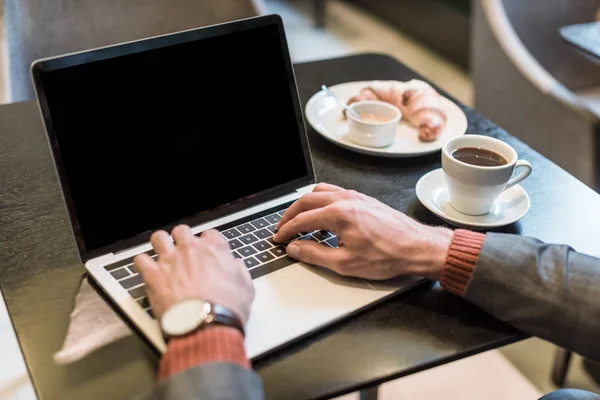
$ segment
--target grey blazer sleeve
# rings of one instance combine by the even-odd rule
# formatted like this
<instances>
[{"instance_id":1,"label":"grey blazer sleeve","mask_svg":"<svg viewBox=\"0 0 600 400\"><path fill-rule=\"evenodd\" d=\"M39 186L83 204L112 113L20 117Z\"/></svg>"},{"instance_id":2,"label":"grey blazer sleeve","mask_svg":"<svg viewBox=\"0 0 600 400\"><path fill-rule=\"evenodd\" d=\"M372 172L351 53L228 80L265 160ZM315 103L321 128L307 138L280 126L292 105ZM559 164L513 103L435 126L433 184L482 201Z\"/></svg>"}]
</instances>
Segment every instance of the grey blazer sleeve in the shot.
<instances>
[{"instance_id":1,"label":"grey blazer sleeve","mask_svg":"<svg viewBox=\"0 0 600 400\"><path fill-rule=\"evenodd\" d=\"M527 333L539 337L576 352L586 357L600 361L600 346L597 341L600 336L600 259L578 253L568 246L547 244L531 238L503 234L487 233L474 273L465 291L465 298L491 314Z\"/></svg>"},{"instance_id":2,"label":"grey blazer sleeve","mask_svg":"<svg viewBox=\"0 0 600 400\"><path fill-rule=\"evenodd\" d=\"M257 374L253 371L234 364L218 363L210 363L184 371L173 376L147 393L135 399L138 400L237 400L241 399L256 400L263 400L262 384Z\"/></svg>"}]
</instances>

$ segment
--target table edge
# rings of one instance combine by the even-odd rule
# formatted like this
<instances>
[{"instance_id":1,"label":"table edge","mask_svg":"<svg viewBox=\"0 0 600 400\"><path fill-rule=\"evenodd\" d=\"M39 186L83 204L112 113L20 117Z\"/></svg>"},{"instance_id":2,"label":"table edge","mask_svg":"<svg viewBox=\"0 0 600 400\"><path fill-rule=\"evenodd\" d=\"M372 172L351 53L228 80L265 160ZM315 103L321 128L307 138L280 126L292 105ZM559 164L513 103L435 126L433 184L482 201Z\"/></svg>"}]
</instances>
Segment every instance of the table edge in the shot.
<instances>
[{"instance_id":1,"label":"table edge","mask_svg":"<svg viewBox=\"0 0 600 400\"><path fill-rule=\"evenodd\" d=\"M511 337L505 338L485 345L476 347L462 353L436 359L430 362L426 362L407 369L401 372L388 375L381 378L365 382L359 385L353 386L338 392L330 392L320 397L310 398L314 400L324 400L333 398L370 388L404 377L456 361L508 345L531 338L528 334L522 333Z\"/></svg>"}]
</instances>

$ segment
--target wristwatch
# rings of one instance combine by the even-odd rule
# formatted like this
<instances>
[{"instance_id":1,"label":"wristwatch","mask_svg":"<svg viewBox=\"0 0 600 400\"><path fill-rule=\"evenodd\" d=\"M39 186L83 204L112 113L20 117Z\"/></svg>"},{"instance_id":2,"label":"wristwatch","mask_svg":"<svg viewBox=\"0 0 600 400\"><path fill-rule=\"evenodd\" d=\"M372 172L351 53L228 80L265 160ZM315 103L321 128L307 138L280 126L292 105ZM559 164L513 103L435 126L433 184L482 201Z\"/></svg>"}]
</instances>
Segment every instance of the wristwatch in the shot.
<instances>
[{"instance_id":1,"label":"wristwatch","mask_svg":"<svg viewBox=\"0 0 600 400\"><path fill-rule=\"evenodd\" d=\"M244 335L244 330L243 325L239 318L231 311L225 307L199 298L188 298L180 301L168 308L161 318L160 324L164 335L168 338L182 336L186 335L196 330L205 328L215 324L219 324L236 328Z\"/></svg>"}]
</instances>

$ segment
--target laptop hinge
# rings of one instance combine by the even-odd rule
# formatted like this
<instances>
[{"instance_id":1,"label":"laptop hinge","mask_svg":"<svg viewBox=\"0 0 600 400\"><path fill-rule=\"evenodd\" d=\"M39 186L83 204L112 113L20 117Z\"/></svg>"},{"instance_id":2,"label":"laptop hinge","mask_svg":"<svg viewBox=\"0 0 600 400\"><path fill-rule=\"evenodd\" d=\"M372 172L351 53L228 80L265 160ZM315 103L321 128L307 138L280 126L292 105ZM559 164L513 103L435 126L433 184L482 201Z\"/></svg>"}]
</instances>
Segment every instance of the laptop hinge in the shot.
<instances>
[{"instance_id":1,"label":"laptop hinge","mask_svg":"<svg viewBox=\"0 0 600 400\"><path fill-rule=\"evenodd\" d=\"M297 193L301 195L303 195L312 192L316 184L310 184L296 190Z\"/></svg>"},{"instance_id":2,"label":"laptop hinge","mask_svg":"<svg viewBox=\"0 0 600 400\"><path fill-rule=\"evenodd\" d=\"M312 191L315 185L314 184L310 184L297 189L292 192L287 194L248 208L236 212L228 216L218 218L214 220L202 223L192 228L193 232L209 229L222 225L236 219L240 219L260 212L297 199L303 195ZM128 248L112 253L115 255L119 255L130 252L134 254L141 252L148 246L148 242ZM199 227L205 227L203 229Z\"/></svg>"},{"instance_id":3,"label":"laptop hinge","mask_svg":"<svg viewBox=\"0 0 600 400\"><path fill-rule=\"evenodd\" d=\"M134 250L139 249L141 249L139 251L141 254L143 248L149 245L148 244L146 241L146 243L139 245L114 252L113 254L118 255L129 252L137 253L139 252Z\"/></svg>"}]
</instances>

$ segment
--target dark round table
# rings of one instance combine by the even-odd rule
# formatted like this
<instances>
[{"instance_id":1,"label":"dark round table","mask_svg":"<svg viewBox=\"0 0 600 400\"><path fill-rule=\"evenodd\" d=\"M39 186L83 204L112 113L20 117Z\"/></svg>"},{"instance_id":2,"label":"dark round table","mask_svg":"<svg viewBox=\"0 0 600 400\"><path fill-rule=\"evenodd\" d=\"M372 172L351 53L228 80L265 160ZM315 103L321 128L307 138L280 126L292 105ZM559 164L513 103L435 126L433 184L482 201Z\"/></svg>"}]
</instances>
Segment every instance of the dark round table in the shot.
<instances>
[{"instance_id":1,"label":"dark round table","mask_svg":"<svg viewBox=\"0 0 600 400\"><path fill-rule=\"evenodd\" d=\"M56 365L51 357L62 345L77 289L84 270L78 256L36 105L30 102L0 106L0 285L39 399L128 399L154 384L158 356L139 335L135 334L101 349L83 360L67 366ZM254 364L263 381L267 399L329 398L378 384L520 340L526 336L461 299L443 291L434 282L400 295L259 360ZM531 196L532 208L521 221L500 231L534 236L549 241L567 243L584 252L593 253L599 242L600 218L594 210L600 210L600 197L576 179L474 111L462 106L469 120L468 133L489 135L508 142L534 166L534 173L522 184ZM353 153L333 145L308 128L312 154L318 179L362 191L428 224L443 225L442 221L426 210L416 199L414 187L420 176L440 166L440 154L410 159L383 159ZM355 56L295 65L300 97L304 102L324 84L330 85L355 80L386 79L409 80L420 76L388 56L365 54Z\"/></svg>"}]
</instances>

